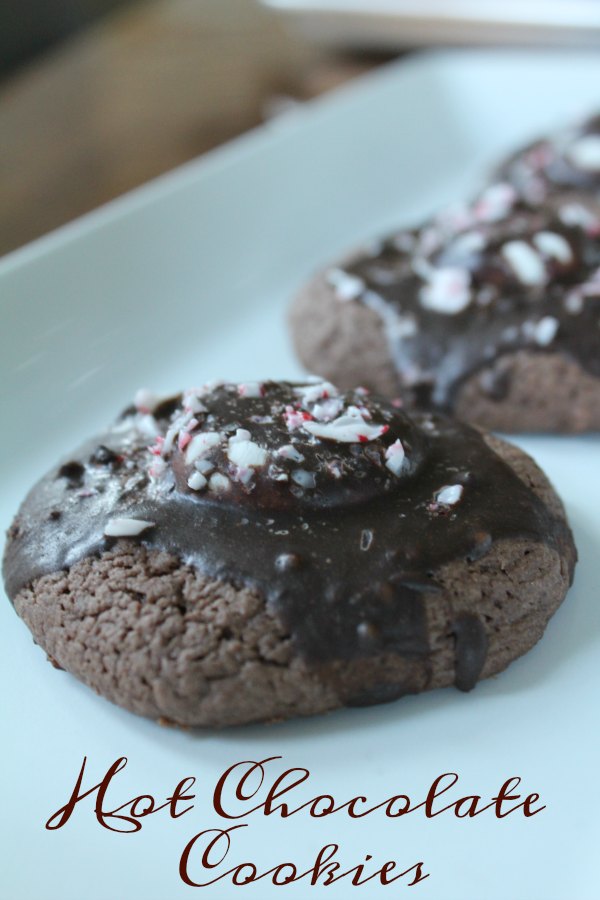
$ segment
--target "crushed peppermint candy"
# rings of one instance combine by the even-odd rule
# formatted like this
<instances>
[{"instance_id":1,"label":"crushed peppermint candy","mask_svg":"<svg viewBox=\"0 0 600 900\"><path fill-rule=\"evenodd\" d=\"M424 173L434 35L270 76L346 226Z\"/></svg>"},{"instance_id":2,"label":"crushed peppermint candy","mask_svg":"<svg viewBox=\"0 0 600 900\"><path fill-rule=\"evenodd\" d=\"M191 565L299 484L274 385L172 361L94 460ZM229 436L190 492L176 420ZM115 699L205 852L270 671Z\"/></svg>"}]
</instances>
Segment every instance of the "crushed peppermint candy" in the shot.
<instances>
[{"instance_id":1,"label":"crushed peppermint candy","mask_svg":"<svg viewBox=\"0 0 600 900\"><path fill-rule=\"evenodd\" d=\"M314 421L306 421L302 423L302 427L311 434L316 437L328 440L346 443L360 442L364 443L379 438L388 431L389 425L372 425L365 421L361 414L345 414L330 422L326 423Z\"/></svg>"},{"instance_id":2,"label":"crushed peppermint candy","mask_svg":"<svg viewBox=\"0 0 600 900\"><path fill-rule=\"evenodd\" d=\"M227 451L228 459L237 466L244 468L252 468L264 466L267 461L268 455L267 451L251 440L248 439L250 436L248 432L238 428L235 436L229 439L229 443ZM249 437L240 437L241 434L247 435Z\"/></svg>"},{"instance_id":3,"label":"crushed peppermint candy","mask_svg":"<svg viewBox=\"0 0 600 900\"><path fill-rule=\"evenodd\" d=\"M584 297L580 289L576 288L568 293L565 297L563 303L564 308L569 314L574 315L580 314L583 310L584 306Z\"/></svg>"},{"instance_id":4,"label":"crushed peppermint candy","mask_svg":"<svg viewBox=\"0 0 600 900\"><path fill-rule=\"evenodd\" d=\"M301 487L307 489L314 489L316 486L316 477L314 473L301 469L297 469L292 473L291 477L294 482Z\"/></svg>"},{"instance_id":5,"label":"crushed peppermint candy","mask_svg":"<svg viewBox=\"0 0 600 900\"><path fill-rule=\"evenodd\" d=\"M554 339L557 333L559 327L559 323L557 319L551 316L545 316L535 324L532 333L533 338L538 345L543 346L549 345Z\"/></svg>"},{"instance_id":6,"label":"crushed peppermint candy","mask_svg":"<svg viewBox=\"0 0 600 900\"><path fill-rule=\"evenodd\" d=\"M144 413L136 415L134 422L135 428L138 432L140 434L147 438L155 438L159 436L159 427L153 415L149 413Z\"/></svg>"},{"instance_id":7,"label":"crushed peppermint candy","mask_svg":"<svg viewBox=\"0 0 600 900\"><path fill-rule=\"evenodd\" d=\"M600 135L584 135L571 145L566 154L568 158L577 168L590 172L600 172Z\"/></svg>"},{"instance_id":8,"label":"crushed peppermint candy","mask_svg":"<svg viewBox=\"0 0 600 900\"><path fill-rule=\"evenodd\" d=\"M316 401L323 400L338 396L338 389L328 382L317 382L305 386L294 388L294 393L299 395L301 404L305 406Z\"/></svg>"},{"instance_id":9,"label":"crushed peppermint candy","mask_svg":"<svg viewBox=\"0 0 600 900\"><path fill-rule=\"evenodd\" d=\"M298 498L307 491L326 491L341 480L350 480L356 487L369 485L368 473L373 470L390 478L400 476L406 464L404 444L395 432L388 446L381 440L395 423L396 412L369 398L369 391L363 388L341 394L334 385L320 379L311 379L302 384L265 382L259 391L249 391L254 396L242 395L239 384L220 383L214 388L204 388L183 394L180 406L175 405L169 419L161 413L160 426L163 430L147 449L146 475L154 491L170 493L184 478L183 485L192 492L225 493L238 484L249 494L271 497L274 485ZM198 411L194 396L205 411ZM330 444L339 444L337 451ZM400 427L410 429L406 423Z\"/></svg>"},{"instance_id":10,"label":"crushed peppermint candy","mask_svg":"<svg viewBox=\"0 0 600 900\"><path fill-rule=\"evenodd\" d=\"M201 432L194 436L191 441L186 450L186 462L189 464L193 463L196 459L208 453L209 451L222 442L224 435L220 432Z\"/></svg>"},{"instance_id":11,"label":"crushed peppermint candy","mask_svg":"<svg viewBox=\"0 0 600 900\"><path fill-rule=\"evenodd\" d=\"M566 265L573 261L573 255L570 244L563 236L553 232L547 231L541 231L534 235L533 241L538 250L545 256L556 260L561 263Z\"/></svg>"},{"instance_id":12,"label":"crushed peppermint candy","mask_svg":"<svg viewBox=\"0 0 600 900\"><path fill-rule=\"evenodd\" d=\"M595 236L600 235L600 217L582 204L573 202L564 204L559 208L558 215L562 222L566 225L580 227L591 236Z\"/></svg>"},{"instance_id":13,"label":"crushed peppermint candy","mask_svg":"<svg viewBox=\"0 0 600 900\"><path fill-rule=\"evenodd\" d=\"M482 192L474 206L473 211L476 220L480 222L496 222L506 218L511 211L517 200L517 192L513 186L505 182L501 182L489 186Z\"/></svg>"},{"instance_id":14,"label":"crushed peppermint candy","mask_svg":"<svg viewBox=\"0 0 600 900\"><path fill-rule=\"evenodd\" d=\"M404 467L406 455L404 447L399 438L394 443L387 447L385 452L386 466L394 475L399 476Z\"/></svg>"},{"instance_id":15,"label":"crushed peppermint candy","mask_svg":"<svg viewBox=\"0 0 600 900\"><path fill-rule=\"evenodd\" d=\"M326 276L327 283L334 289L336 299L342 302L346 302L355 300L359 298L365 289L365 282L360 278L337 268L329 270Z\"/></svg>"},{"instance_id":16,"label":"crushed peppermint candy","mask_svg":"<svg viewBox=\"0 0 600 900\"><path fill-rule=\"evenodd\" d=\"M463 486L459 484L454 484L445 486L439 490L435 496L436 503L445 506L452 506L459 502L463 494Z\"/></svg>"},{"instance_id":17,"label":"crushed peppermint candy","mask_svg":"<svg viewBox=\"0 0 600 900\"><path fill-rule=\"evenodd\" d=\"M238 385L238 392L240 397L255 398L262 396L263 390L263 385L259 382L246 382Z\"/></svg>"},{"instance_id":18,"label":"crushed peppermint candy","mask_svg":"<svg viewBox=\"0 0 600 900\"><path fill-rule=\"evenodd\" d=\"M327 421L336 418L343 408L343 400L339 397L332 397L316 403L313 407L312 412L315 419L322 421Z\"/></svg>"},{"instance_id":19,"label":"crushed peppermint candy","mask_svg":"<svg viewBox=\"0 0 600 900\"><path fill-rule=\"evenodd\" d=\"M229 490L231 486L230 479L220 473L215 473L210 477L209 484L209 489L214 492L221 493Z\"/></svg>"},{"instance_id":20,"label":"crushed peppermint candy","mask_svg":"<svg viewBox=\"0 0 600 900\"><path fill-rule=\"evenodd\" d=\"M427 284L421 289L420 298L421 304L424 308L441 314L452 315L462 312L471 303L471 279L468 270L456 267L446 267L448 268L433 269L427 276Z\"/></svg>"},{"instance_id":21,"label":"crushed peppermint candy","mask_svg":"<svg viewBox=\"0 0 600 900\"><path fill-rule=\"evenodd\" d=\"M153 412L161 402L162 398L146 389L139 389L136 393L134 399L134 404L138 412L146 414Z\"/></svg>"},{"instance_id":22,"label":"crushed peppermint candy","mask_svg":"<svg viewBox=\"0 0 600 900\"><path fill-rule=\"evenodd\" d=\"M205 488L208 482L206 478L203 474L196 470L190 475L187 481L188 486L193 490L197 491Z\"/></svg>"},{"instance_id":23,"label":"crushed peppermint candy","mask_svg":"<svg viewBox=\"0 0 600 900\"><path fill-rule=\"evenodd\" d=\"M290 405L285 407L284 413L284 417L288 430L292 431L303 426L306 421L312 419L312 415L304 410L296 409Z\"/></svg>"},{"instance_id":24,"label":"crushed peppermint candy","mask_svg":"<svg viewBox=\"0 0 600 900\"><path fill-rule=\"evenodd\" d=\"M507 241L503 246L501 253L519 281L524 285L533 286L543 285L547 282L548 276L544 263L539 253L532 246L521 240Z\"/></svg>"},{"instance_id":25,"label":"crushed peppermint candy","mask_svg":"<svg viewBox=\"0 0 600 900\"><path fill-rule=\"evenodd\" d=\"M276 451L277 455L285 459L289 459L295 462L303 462L305 458L302 453L299 452L297 448L290 444L282 446Z\"/></svg>"},{"instance_id":26,"label":"crushed peppermint candy","mask_svg":"<svg viewBox=\"0 0 600 900\"><path fill-rule=\"evenodd\" d=\"M109 520L105 526L104 531L104 535L111 537L132 537L137 536L146 530L155 526L155 522L140 519L121 517L116 517Z\"/></svg>"}]
</instances>

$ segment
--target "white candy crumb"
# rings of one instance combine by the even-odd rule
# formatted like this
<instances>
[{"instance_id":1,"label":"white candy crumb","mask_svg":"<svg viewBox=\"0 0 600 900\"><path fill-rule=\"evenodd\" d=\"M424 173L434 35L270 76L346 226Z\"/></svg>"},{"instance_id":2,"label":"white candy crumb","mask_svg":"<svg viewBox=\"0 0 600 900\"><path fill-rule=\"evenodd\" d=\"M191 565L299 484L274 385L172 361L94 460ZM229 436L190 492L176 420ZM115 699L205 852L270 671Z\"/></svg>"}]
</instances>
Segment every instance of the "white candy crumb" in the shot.
<instances>
[{"instance_id":1,"label":"white candy crumb","mask_svg":"<svg viewBox=\"0 0 600 900\"><path fill-rule=\"evenodd\" d=\"M479 231L468 231L456 237L452 242L452 251L457 255L470 255L478 252L484 249L485 245L485 239L483 233Z\"/></svg>"},{"instance_id":2,"label":"white candy crumb","mask_svg":"<svg viewBox=\"0 0 600 900\"><path fill-rule=\"evenodd\" d=\"M401 441L398 438L394 443L387 448L385 452L386 466L394 475L399 476L404 465L405 459L405 451Z\"/></svg>"},{"instance_id":3,"label":"white candy crumb","mask_svg":"<svg viewBox=\"0 0 600 900\"><path fill-rule=\"evenodd\" d=\"M315 419L322 421L328 421L337 417L342 409L343 407L343 399L338 397L333 397L331 398L325 399L315 404L312 410L312 414Z\"/></svg>"},{"instance_id":4,"label":"white candy crumb","mask_svg":"<svg viewBox=\"0 0 600 900\"><path fill-rule=\"evenodd\" d=\"M185 410L193 414L208 412L207 409L198 396L198 391L192 391L184 392L183 397L182 404Z\"/></svg>"},{"instance_id":5,"label":"white candy crumb","mask_svg":"<svg viewBox=\"0 0 600 900\"><path fill-rule=\"evenodd\" d=\"M315 474L302 469L298 469L292 473L291 477L294 482L303 488L308 489L312 489L316 487L316 483Z\"/></svg>"},{"instance_id":6,"label":"white candy crumb","mask_svg":"<svg viewBox=\"0 0 600 900\"><path fill-rule=\"evenodd\" d=\"M567 153L568 158L576 167L585 171L589 171L593 172L600 171L600 136L594 135L588 135L582 137L573 144L569 149Z\"/></svg>"},{"instance_id":7,"label":"white candy crumb","mask_svg":"<svg viewBox=\"0 0 600 900\"><path fill-rule=\"evenodd\" d=\"M421 305L426 308L438 313L452 315L463 311L469 304L471 300L470 281L470 273L465 269L448 267L432 270L428 275L428 284L421 289L420 298Z\"/></svg>"},{"instance_id":8,"label":"white candy crumb","mask_svg":"<svg viewBox=\"0 0 600 900\"><path fill-rule=\"evenodd\" d=\"M517 240L505 243L502 248L502 255L520 282L526 285L533 286L546 284L547 278L547 273L542 258L532 247L523 241Z\"/></svg>"},{"instance_id":9,"label":"white candy crumb","mask_svg":"<svg viewBox=\"0 0 600 900\"><path fill-rule=\"evenodd\" d=\"M564 264L572 263L573 257L571 248L567 240L561 235L547 231L541 231L534 236L533 240L539 251L547 257L555 259Z\"/></svg>"},{"instance_id":10,"label":"white candy crumb","mask_svg":"<svg viewBox=\"0 0 600 900\"><path fill-rule=\"evenodd\" d=\"M233 436L229 438L229 445L236 442L249 441L251 438L251 433L247 430L238 428Z\"/></svg>"},{"instance_id":11,"label":"white candy crumb","mask_svg":"<svg viewBox=\"0 0 600 900\"><path fill-rule=\"evenodd\" d=\"M197 491L202 489L206 487L207 483L207 479L199 471L195 471L189 476L187 483L189 487L193 490Z\"/></svg>"},{"instance_id":12,"label":"white candy crumb","mask_svg":"<svg viewBox=\"0 0 600 900\"><path fill-rule=\"evenodd\" d=\"M230 489L231 485L230 480L225 476L219 473L215 473L210 477L209 484L209 489L215 492L224 492Z\"/></svg>"},{"instance_id":13,"label":"white candy crumb","mask_svg":"<svg viewBox=\"0 0 600 900\"><path fill-rule=\"evenodd\" d=\"M365 282L360 278L335 267L327 273L326 279L329 285L334 288L335 294L337 299L342 302L347 302L357 299L363 292L365 288Z\"/></svg>"},{"instance_id":14,"label":"white candy crumb","mask_svg":"<svg viewBox=\"0 0 600 900\"><path fill-rule=\"evenodd\" d=\"M162 398L146 389L139 389L136 393L134 399L134 405L139 412L150 413L158 406Z\"/></svg>"},{"instance_id":15,"label":"white candy crumb","mask_svg":"<svg viewBox=\"0 0 600 900\"><path fill-rule=\"evenodd\" d=\"M151 414L138 414L134 421L135 429L142 435L147 438L153 438L159 436L160 432L156 421Z\"/></svg>"},{"instance_id":16,"label":"white candy crumb","mask_svg":"<svg viewBox=\"0 0 600 900\"><path fill-rule=\"evenodd\" d=\"M294 393L300 396L302 406L306 407L307 405L316 401L337 397L338 393L338 389L330 383L325 381L319 381L306 386L306 385L294 388Z\"/></svg>"},{"instance_id":17,"label":"white candy crumb","mask_svg":"<svg viewBox=\"0 0 600 900\"><path fill-rule=\"evenodd\" d=\"M201 432L193 437L186 450L186 460L187 464L191 464L197 459L207 453L222 441L223 435L219 432Z\"/></svg>"},{"instance_id":18,"label":"white candy crumb","mask_svg":"<svg viewBox=\"0 0 600 900\"><path fill-rule=\"evenodd\" d=\"M140 534L148 528L154 527L155 523L150 521L131 518L113 518L108 521L104 529L104 535L111 537L125 537L136 536Z\"/></svg>"},{"instance_id":19,"label":"white candy crumb","mask_svg":"<svg viewBox=\"0 0 600 900\"><path fill-rule=\"evenodd\" d=\"M262 385L258 382L250 382L246 383L238 384L238 392L240 397L257 398L262 396Z\"/></svg>"},{"instance_id":20,"label":"white candy crumb","mask_svg":"<svg viewBox=\"0 0 600 900\"><path fill-rule=\"evenodd\" d=\"M364 442L379 438L388 430L388 426L377 426L367 423L361 415L350 415L346 414L328 423L312 421L302 421L302 427L311 434L319 438L345 443Z\"/></svg>"},{"instance_id":21,"label":"white candy crumb","mask_svg":"<svg viewBox=\"0 0 600 900\"><path fill-rule=\"evenodd\" d=\"M248 485L252 480L255 474L253 469L249 467L242 466L240 467L236 467L235 472L233 476L234 480L238 481L244 485Z\"/></svg>"},{"instance_id":22,"label":"white candy crumb","mask_svg":"<svg viewBox=\"0 0 600 900\"><path fill-rule=\"evenodd\" d=\"M569 314L576 315L581 313L584 307L584 299L581 293L576 289L566 295L564 299L564 307Z\"/></svg>"},{"instance_id":23,"label":"white candy crumb","mask_svg":"<svg viewBox=\"0 0 600 900\"><path fill-rule=\"evenodd\" d=\"M474 208L476 220L486 222L496 222L501 220L507 216L511 210L516 200L517 196L515 189L511 185L501 182L492 185L485 189L479 198Z\"/></svg>"},{"instance_id":24,"label":"white candy crumb","mask_svg":"<svg viewBox=\"0 0 600 900\"><path fill-rule=\"evenodd\" d=\"M558 330L559 324L558 320L551 316L545 316L534 325L533 337L536 343L541 346L547 346L552 342Z\"/></svg>"},{"instance_id":25,"label":"white candy crumb","mask_svg":"<svg viewBox=\"0 0 600 900\"><path fill-rule=\"evenodd\" d=\"M455 505L461 499L463 492L463 486L459 484L455 484L453 485L445 486L436 494L435 498L436 502L442 505L449 506Z\"/></svg>"},{"instance_id":26,"label":"white candy crumb","mask_svg":"<svg viewBox=\"0 0 600 900\"><path fill-rule=\"evenodd\" d=\"M251 440L241 439L237 437L230 439L227 454L230 461L241 468L246 468L261 467L265 465L268 457L267 451Z\"/></svg>"},{"instance_id":27,"label":"white candy crumb","mask_svg":"<svg viewBox=\"0 0 600 900\"><path fill-rule=\"evenodd\" d=\"M173 448L175 440L179 432L179 428L175 425L173 425L166 431L165 437L162 448L162 455L164 456L171 452Z\"/></svg>"},{"instance_id":28,"label":"white candy crumb","mask_svg":"<svg viewBox=\"0 0 600 900\"><path fill-rule=\"evenodd\" d=\"M214 468L214 463L206 459L200 458L194 462L194 466L196 470L205 475L212 471Z\"/></svg>"},{"instance_id":29,"label":"white candy crumb","mask_svg":"<svg viewBox=\"0 0 600 900\"><path fill-rule=\"evenodd\" d=\"M571 226L579 226L587 230L596 230L600 225L600 221L591 211L581 204L575 203L568 203L559 208L558 216L564 224Z\"/></svg>"},{"instance_id":30,"label":"white candy crumb","mask_svg":"<svg viewBox=\"0 0 600 900\"><path fill-rule=\"evenodd\" d=\"M277 455L285 459L289 459L295 462L300 463L304 461L305 457L294 446L290 444L291 445L285 445L281 447L276 451Z\"/></svg>"}]
</instances>

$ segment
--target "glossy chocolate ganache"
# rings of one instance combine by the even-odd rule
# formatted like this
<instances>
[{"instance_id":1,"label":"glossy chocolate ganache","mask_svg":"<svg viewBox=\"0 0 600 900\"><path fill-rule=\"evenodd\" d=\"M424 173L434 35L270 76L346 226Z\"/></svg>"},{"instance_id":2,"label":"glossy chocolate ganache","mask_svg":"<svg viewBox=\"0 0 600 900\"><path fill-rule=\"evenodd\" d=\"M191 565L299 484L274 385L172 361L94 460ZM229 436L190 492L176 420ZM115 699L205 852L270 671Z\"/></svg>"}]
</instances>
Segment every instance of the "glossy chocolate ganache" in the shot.
<instances>
[{"instance_id":1,"label":"glossy chocolate ganache","mask_svg":"<svg viewBox=\"0 0 600 900\"><path fill-rule=\"evenodd\" d=\"M326 279L340 303L359 302L376 312L381 318L401 388L420 405L451 412L459 389L467 379L484 369L492 373L496 359L520 351L563 354L600 379L600 116L532 145L510 158L473 202L444 211L417 229L403 230L326 273ZM492 376L482 379L482 389L494 399L502 399L508 385Z\"/></svg>"},{"instance_id":2,"label":"glossy chocolate ganache","mask_svg":"<svg viewBox=\"0 0 600 900\"><path fill-rule=\"evenodd\" d=\"M304 384L280 383L214 384L162 402L143 391L111 430L81 448L39 482L28 495L10 531L4 563L5 581L11 598L39 576L69 567L83 558L102 553L121 538L172 552L204 573L235 585L257 588L293 638L298 651L308 663L358 658L387 651L411 657L429 653L423 596L436 590L435 572L448 561L482 558L498 540L522 537L564 551L571 539L568 529L485 442L477 430L425 412L410 419L402 410L361 390L340 394L331 384L313 381ZM477 615L464 615L455 622L458 685L466 690L474 685L485 661L486 637Z\"/></svg>"}]
</instances>

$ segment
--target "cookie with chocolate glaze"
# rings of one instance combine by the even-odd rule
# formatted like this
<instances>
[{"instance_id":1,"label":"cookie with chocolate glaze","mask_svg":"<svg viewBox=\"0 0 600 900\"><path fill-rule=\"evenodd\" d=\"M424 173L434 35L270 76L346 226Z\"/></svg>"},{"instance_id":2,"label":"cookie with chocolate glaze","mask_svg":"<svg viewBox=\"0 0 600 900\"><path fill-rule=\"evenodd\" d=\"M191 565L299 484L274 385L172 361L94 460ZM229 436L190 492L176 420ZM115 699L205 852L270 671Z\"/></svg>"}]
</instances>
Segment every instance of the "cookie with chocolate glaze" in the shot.
<instances>
[{"instance_id":1,"label":"cookie with chocolate glaze","mask_svg":"<svg viewBox=\"0 0 600 900\"><path fill-rule=\"evenodd\" d=\"M9 532L4 561L5 585L16 609L55 665L67 670L107 698L139 714L192 726L223 726L325 712L337 707L378 703L451 683L466 691L535 645L571 583L576 553L560 500L531 458L510 445L441 416L423 413L414 417L363 390L341 393L327 382L242 384L216 384L161 402L143 393L112 429L82 447L44 477L28 494Z\"/></svg>"},{"instance_id":2,"label":"cookie with chocolate glaze","mask_svg":"<svg viewBox=\"0 0 600 900\"><path fill-rule=\"evenodd\" d=\"M600 142L600 119L593 119L578 131L566 133L560 140L542 142L515 155L499 173L503 179L486 187L473 202L442 212L419 229L405 230L321 273L298 295L290 312L290 322L297 353L307 368L348 388L359 383L390 396L401 395L406 403L450 413L485 427L498 430L579 432L600 429L600 160L593 155Z\"/></svg>"}]
</instances>

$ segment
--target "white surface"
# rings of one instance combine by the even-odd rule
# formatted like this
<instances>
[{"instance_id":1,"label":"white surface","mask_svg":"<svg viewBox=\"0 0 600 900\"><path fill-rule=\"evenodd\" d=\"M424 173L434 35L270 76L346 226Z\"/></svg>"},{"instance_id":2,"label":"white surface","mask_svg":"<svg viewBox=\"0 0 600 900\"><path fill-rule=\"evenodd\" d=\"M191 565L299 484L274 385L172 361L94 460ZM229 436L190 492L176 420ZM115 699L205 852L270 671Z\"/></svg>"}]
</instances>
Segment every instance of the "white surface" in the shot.
<instances>
[{"instance_id":1,"label":"white surface","mask_svg":"<svg viewBox=\"0 0 600 900\"><path fill-rule=\"evenodd\" d=\"M338 842L340 860L349 869L370 852L379 865L391 858L405 868L422 859L430 876L410 892L424 900L584 900L598 896L598 792L600 612L596 562L600 545L600 482L597 476L598 437L520 439L546 469L566 501L581 555L575 586L536 649L467 696L450 689L403 700L395 704L273 726L198 735L166 729L117 709L48 664L6 602L1 607L0 655L4 669L0 896L13 900L161 900L196 895L178 879L178 859L190 836L219 822L209 805L214 784L225 768L236 761L283 754L287 766L307 766L312 782L297 791L298 801L328 791L340 802L362 793L374 803L402 791L419 801L435 776L455 770L464 792L491 795L512 775L522 776L525 792L538 791L548 808L535 817L457 819L447 814L429 821L419 814L393 820L378 813L355 822L340 814L316 821L301 813L287 821L255 815L233 843L230 863L253 860L266 868L290 858L306 869L323 843ZM213 377L248 379L299 374L289 349L283 319L287 298L314 266L363 239L457 196L496 157L516 142L600 104L600 61L591 56L505 53L448 54L414 58L299 111L0 261L2 424L0 505L3 530L32 481L81 438L110 420L140 385L166 391ZM110 796L114 807L142 791L164 798L183 776L197 776L195 810L174 821L158 813L133 837L100 830L87 800L61 831L45 832L44 823L68 798L84 755L88 755L90 787L119 755L130 759ZM262 881L245 891L252 897L348 897L353 891L345 880L328 888L299 885L276 889ZM370 883L356 896L393 896L405 888L402 881L386 888ZM199 896L238 897L239 889L221 881Z\"/></svg>"},{"instance_id":2,"label":"white surface","mask_svg":"<svg viewBox=\"0 0 600 900\"><path fill-rule=\"evenodd\" d=\"M265 5L283 14L291 24L311 37L332 45L364 47L397 48L419 45L438 45L479 43L486 44L597 45L600 39L600 7L597 0L451 0L328 0L261 0Z\"/></svg>"}]
</instances>

